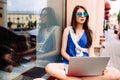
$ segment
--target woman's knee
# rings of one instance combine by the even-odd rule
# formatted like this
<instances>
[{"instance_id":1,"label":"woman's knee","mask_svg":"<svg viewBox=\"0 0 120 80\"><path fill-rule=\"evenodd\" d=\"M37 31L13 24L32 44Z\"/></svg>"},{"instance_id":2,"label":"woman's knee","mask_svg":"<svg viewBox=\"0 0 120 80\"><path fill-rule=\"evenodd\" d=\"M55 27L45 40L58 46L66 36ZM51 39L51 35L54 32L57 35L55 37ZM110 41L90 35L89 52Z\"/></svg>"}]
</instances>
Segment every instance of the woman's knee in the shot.
<instances>
[{"instance_id":1,"label":"woman's knee","mask_svg":"<svg viewBox=\"0 0 120 80\"><path fill-rule=\"evenodd\" d=\"M58 68L57 67L56 63L50 63L46 65L45 70L48 74L51 74L57 71L54 71Z\"/></svg>"},{"instance_id":2,"label":"woman's knee","mask_svg":"<svg viewBox=\"0 0 120 80\"><path fill-rule=\"evenodd\" d=\"M57 78L61 80L66 80L66 76L64 70L63 66L64 68L64 64L56 63L50 63L48 64L47 64L45 68L46 72L52 76Z\"/></svg>"},{"instance_id":3,"label":"woman's knee","mask_svg":"<svg viewBox=\"0 0 120 80\"><path fill-rule=\"evenodd\" d=\"M53 63L48 63L50 64L47 64L45 68L46 72L50 72L51 71L53 67Z\"/></svg>"}]
</instances>

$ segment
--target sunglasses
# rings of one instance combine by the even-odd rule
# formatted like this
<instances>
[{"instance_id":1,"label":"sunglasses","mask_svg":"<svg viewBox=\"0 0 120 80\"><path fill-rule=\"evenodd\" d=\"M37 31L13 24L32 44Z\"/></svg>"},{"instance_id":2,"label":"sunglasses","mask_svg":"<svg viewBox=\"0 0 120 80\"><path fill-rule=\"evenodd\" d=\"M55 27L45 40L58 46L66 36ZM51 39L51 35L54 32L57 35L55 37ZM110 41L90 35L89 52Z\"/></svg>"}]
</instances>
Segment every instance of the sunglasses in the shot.
<instances>
[{"instance_id":1,"label":"sunglasses","mask_svg":"<svg viewBox=\"0 0 120 80\"><path fill-rule=\"evenodd\" d=\"M40 17L44 17L48 15L46 14L40 14Z\"/></svg>"},{"instance_id":2,"label":"sunglasses","mask_svg":"<svg viewBox=\"0 0 120 80\"><path fill-rule=\"evenodd\" d=\"M77 15L79 17L81 17L83 14L85 18L86 16L87 18L88 14L87 12L83 13L82 12L78 12Z\"/></svg>"}]
</instances>

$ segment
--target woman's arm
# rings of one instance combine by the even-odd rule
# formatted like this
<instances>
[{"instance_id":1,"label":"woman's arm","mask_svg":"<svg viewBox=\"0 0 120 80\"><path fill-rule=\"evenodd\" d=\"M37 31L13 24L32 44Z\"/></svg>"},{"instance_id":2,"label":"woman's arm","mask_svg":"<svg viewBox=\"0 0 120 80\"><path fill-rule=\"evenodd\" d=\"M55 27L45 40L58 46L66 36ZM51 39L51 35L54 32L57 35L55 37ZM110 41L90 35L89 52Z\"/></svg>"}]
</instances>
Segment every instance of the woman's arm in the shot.
<instances>
[{"instance_id":1,"label":"woman's arm","mask_svg":"<svg viewBox=\"0 0 120 80\"><path fill-rule=\"evenodd\" d=\"M63 57L69 61L70 56L66 53L67 44L68 40L69 29L67 28L65 28L63 33L62 40L62 44L61 53Z\"/></svg>"},{"instance_id":2,"label":"woman's arm","mask_svg":"<svg viewBox=\"0 0 120 80\"><path fill-rule=\"evenodd\" d=\"M93 31L92 30L92 35L91 33L92 37L93 41L92 39L92 45L89 47L88 52L90 57L95 57L94 48L94 37L95 35Z\"/></svg>"},{"instance_id":3,"label":"woman's arm","mask_svg":"<svg viewBox=\"0 0 120 80\"><path fill-rule=\"evenodd\" d=\"M94 49L93 45L88 49L89 55L91 57L95 57Z\"/></svg>"}]
</instances>

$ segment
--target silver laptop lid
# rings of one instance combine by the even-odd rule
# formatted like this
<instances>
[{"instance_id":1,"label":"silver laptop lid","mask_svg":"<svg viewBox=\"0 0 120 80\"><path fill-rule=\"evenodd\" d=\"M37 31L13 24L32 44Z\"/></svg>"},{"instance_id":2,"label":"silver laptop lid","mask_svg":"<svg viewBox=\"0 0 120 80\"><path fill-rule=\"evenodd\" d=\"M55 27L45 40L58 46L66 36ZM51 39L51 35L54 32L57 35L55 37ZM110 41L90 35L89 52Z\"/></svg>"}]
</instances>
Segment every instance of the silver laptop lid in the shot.
<instances>
[{"instance_id":1,"label":"silver laptop lid","mask_svg":"<svg viewBox=\"0 0 120 80\"><path fill-rule=\"evenodd\" d=\"M69 62L68 71L67 75L72 76L91 76L98 75L102 74L102 73L106 66L110 58L111 57L71 57Z\"/></svg>"}]
</instances>

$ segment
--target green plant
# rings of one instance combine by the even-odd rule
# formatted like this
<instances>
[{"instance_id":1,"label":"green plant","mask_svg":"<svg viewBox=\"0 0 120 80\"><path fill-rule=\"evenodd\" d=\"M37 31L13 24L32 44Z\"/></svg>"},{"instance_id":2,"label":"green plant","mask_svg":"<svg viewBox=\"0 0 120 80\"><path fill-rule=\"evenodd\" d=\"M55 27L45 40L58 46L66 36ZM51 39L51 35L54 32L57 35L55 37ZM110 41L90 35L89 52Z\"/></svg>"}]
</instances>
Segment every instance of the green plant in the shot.
<instances>
[{"instance_id":1,"label":"green plant","mask_svg":"<svg viewBox=\"0 0 120 80\"><path fill-rule=\"evenodd\" d=\"M119 23L120 21L120 10L117 17L118 21Z\"/></svg>"}]
</instances>

